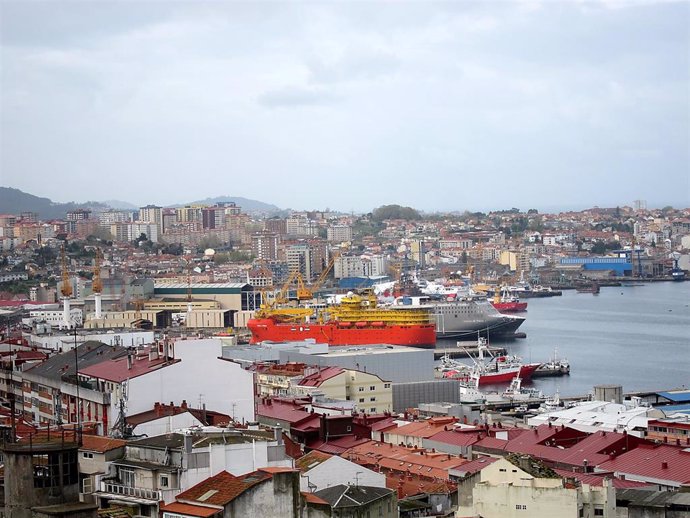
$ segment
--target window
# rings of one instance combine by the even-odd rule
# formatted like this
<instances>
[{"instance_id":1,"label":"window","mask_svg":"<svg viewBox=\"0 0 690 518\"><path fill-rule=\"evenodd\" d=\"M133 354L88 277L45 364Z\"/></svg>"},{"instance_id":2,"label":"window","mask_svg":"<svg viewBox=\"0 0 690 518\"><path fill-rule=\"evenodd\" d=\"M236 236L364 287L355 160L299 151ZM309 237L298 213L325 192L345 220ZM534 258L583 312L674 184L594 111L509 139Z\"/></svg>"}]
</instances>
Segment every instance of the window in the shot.
<instances>
[{"instance_id":1,"label":"window","mask_svg":"<svg viewBox=\"0 0 690 518\"><path fill-rule=\"evenodd\" d=\"M135 487L134 484L135 479L133 470L121 469L120 472L120 479L122 484L127 487Z\"/></svg>"},{"instance_id":2,"label":"window","mask_svg":"<svg viewBox=\"0 0 690 518\"><path fill-rule=\"evenodd\" d=\"M372 402L376 401L376 397L370 397L370 401Z\"/></svg>"},{"instance_id":3,"label":"window","mask_svg":"<svg viewBox=\"0 0 690 518\"><path fill-rule=\"evenodd\" d=\"M520 504L516 504L515 508L517 509L515 510L527 510L527 506L525 505Z\"/></svg>"},{"instance_id":4,"label":"window","mask_svg":"<svg viewBox=\"0 0 690 518\"><path fill-rule=\"evenodd\" d=\"M601 508L595 508L594 511L594 515L597 516L603 516L604 514L604 510Z\"/></svg>"},{"instance_id":5,"label":"window","mask_svg":"<svg viewBox=\"0 0 690 518\"><path fill-rule=\"evenodd\" d=\"M377 408L374 407L370 408L370 412L373 413L377 412L376 411L376 409Z\"/></svg>"},{"instance_id":6,"label":"window","mask_svg":"<svg viewBox=\"0 0 690 518\"><path fill-rule=\"evenodd\" d=\"M364 401L364 398L359 398L359 403L364 403L365 399Z\"/></svg>"},{"instance_id":7,"label":"window","mask_svg":"<svg viewBox=\"0 0 690 518\"><path fill-rule=\"evenodd\" d=\"M83 452L82 454L83 458L92 459L94 456L92 452Z\"/></svg>"},{"instance_id":8,"label":"window","mask_svg":"<svg viewBox=\"0 0 690 518\"><path fill-rule=\"evenodd\" d=\"M370 391L374 391L376 388L375 386L370 386Z\"/></svg>"},{"instance_id":9,"label":"window","mask_svg":"<svg viewBox=\"0 0 690 518\"><path fill-rule=\"evenodd\" d=\"M364 391L364 387L359 387L358 390L359 392L363 392Z\"/></svg>"},{"instance_id":10,"label":"window","mask_svg":"<svg viewBox=\"0 0 690 518\"><path fill-rule=\"evenodd\" d=\"M385 389L389 389L391 386L391 384L389 383L385 383L384 386Z\"/></svg>"},{"instance_id":11,"label":"window","mask_svg":"<svg viewBox=\"0 0 690 518\"><path fill-rule=\"evenodd\" d=\"M160 487L163 488L168 488L169 486L169 476L167 475L160 475Z\"/></svg>"}]
</instances>

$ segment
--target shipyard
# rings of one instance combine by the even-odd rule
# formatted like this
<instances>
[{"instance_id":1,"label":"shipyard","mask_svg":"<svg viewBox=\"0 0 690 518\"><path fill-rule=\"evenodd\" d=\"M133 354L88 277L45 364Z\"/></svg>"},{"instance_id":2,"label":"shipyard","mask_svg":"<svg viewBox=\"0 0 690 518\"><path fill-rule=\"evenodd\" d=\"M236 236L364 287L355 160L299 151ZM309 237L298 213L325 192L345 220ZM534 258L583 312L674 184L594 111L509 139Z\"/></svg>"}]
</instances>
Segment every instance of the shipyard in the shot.
<instances>
[{"instance_id":1,"label":"shipyard","mask_svg":"<svg viewBox=\"0 0 690 518\"><path fill-rule=\"evenodd\" d=\"M0 1L0 421L0 518L690 518L690 180L689 11L684 1L592 1L426 2L37 1Z\"/></svg>"}]
</instances>

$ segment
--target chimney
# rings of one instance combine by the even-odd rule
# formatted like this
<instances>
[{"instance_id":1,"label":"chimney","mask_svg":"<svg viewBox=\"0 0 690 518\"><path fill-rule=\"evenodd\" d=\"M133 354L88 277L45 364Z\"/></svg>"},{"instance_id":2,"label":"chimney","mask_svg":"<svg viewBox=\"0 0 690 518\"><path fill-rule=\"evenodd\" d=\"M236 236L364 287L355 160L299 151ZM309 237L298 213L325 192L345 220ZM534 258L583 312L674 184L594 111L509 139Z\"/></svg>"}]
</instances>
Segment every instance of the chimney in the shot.
<instances>
[{"instance_id":1,"label":"chimney","mask_svg":"<svg viewBox=\"0 0 690 518\"><path fill-rule=\"evenodd\" d=\"M277 445L282 445L283 443L282 431L282 427L278 426L277 425L274 429L274 438L277 443Z\"/></svg>"},{"instance_id":2,"label":"chimney","mask_svg":"<svg viewBox=\"0 0 690 518\"><path fill-rule=\"evenodd\" d=\"M186 410L188 407L187 403L185 399L183 399L181 404L180 407L181 409Z\"/></svg>"},{"instance_id":3,"label":"chimney","mask_svg":"<svg viewBox=\"0 0 690 518\"><path fill-rule=\"evenodd\" d=\"M133 353L131 348L128 348L127 351L127 366L128 370L131 370L132 368L132 355Z\"/></svg>"},{"instance_id":4,"label":"chimney","mask_svg":"<svg viewBox=\"0 0 690 518\"><path fill-rule=\"evenodd\" d=\"M159 402L155 402L154 405L155 416L160 417L161 415L161 405Z\"/></svg>"},{"instance_id":5,"label":"chimney","mask_svg":"<svg viewBox=\"0 0 690 518\"><path fill-rule=\"evenodd\" d=\"M193 436L190 434L192 433L188 433L184 435L184 452L188 454L192 452L193 442Z\"/></svg>"}]
</instances>

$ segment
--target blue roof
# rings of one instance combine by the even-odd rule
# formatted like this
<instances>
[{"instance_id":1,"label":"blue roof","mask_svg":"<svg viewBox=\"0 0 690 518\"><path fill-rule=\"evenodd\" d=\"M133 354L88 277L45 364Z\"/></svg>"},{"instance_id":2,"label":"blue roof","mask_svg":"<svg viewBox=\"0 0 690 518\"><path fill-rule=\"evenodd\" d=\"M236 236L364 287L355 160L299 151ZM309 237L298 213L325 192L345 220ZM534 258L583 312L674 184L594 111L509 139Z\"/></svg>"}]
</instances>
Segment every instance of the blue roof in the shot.
<instances>
[{"instance_id":1,"label":"blue roof","mask_svg":"<svg viewBox=\"0 0 690 518\"><path fill-rule=\"evenodd\" d=\"M661 410L664 414L668 416L672 414L677 413L690 414L690 404L681 404L677 405L670 405L658 406L654 408Z\"/></svg>"},{"instance_id":2,"label":"blue roof","mask_svg":"<svg viewBox=\"0 0 690 518\"><path fill-rule=\"evenodd\" d=\"M682 403L690 403L690 390L685 390L681 391L665 392L660 392L656 393L657 395L665 398L673 402Z\"/></svg>"}]
</instances>

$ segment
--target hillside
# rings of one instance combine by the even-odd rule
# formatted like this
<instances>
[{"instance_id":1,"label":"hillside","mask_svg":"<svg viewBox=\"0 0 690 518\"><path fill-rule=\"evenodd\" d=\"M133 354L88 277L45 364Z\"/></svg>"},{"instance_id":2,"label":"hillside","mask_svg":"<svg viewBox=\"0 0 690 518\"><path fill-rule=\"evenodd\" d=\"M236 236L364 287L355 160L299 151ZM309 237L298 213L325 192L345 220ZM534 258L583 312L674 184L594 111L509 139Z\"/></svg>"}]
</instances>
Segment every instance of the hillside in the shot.
<instances>
[{"instance_id":1,"label":"hillside","mask_svg":"<svg viewBox=\"0 0 690 518\"><path fill-rule=\"evenodd\" d=\"M10 214L19 214L24 211L37 213L39 218L43 220L56 219L64 219L67 212L81 208L86 208L94 210L103 210L107 209L107 205L99 202L93 202L77 203L73 202L65 203L56 203L49 199L32 195L24 192L18 189L6 187L0 187L0 212Z\"/></svg>"},{"instance_id":2,"label":"hillside","mask_svg":"<svg viewBox=\"0 0 690 518\"><path fill-rule=\"evenodd\" d=\"M208 198L191 202L180 204L179 206L200 204L211 205L218 203L233 203L242 208L242 211L248 213L259 213L274 214L282 211L283 210L274 205L259 201L242 197L219 196L219 197Z\"/></svg>"}]
</instances>

